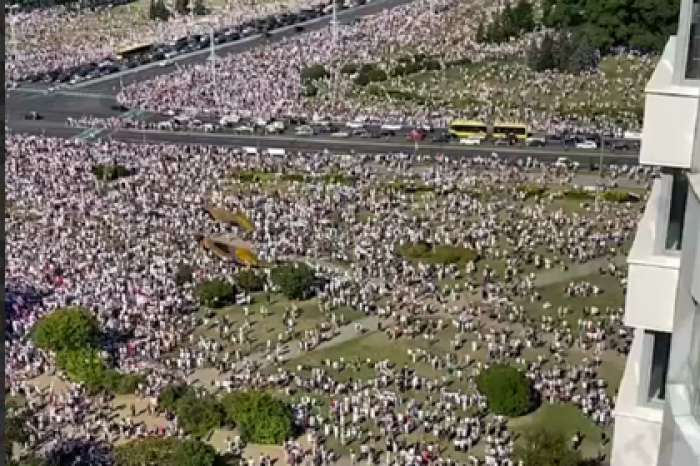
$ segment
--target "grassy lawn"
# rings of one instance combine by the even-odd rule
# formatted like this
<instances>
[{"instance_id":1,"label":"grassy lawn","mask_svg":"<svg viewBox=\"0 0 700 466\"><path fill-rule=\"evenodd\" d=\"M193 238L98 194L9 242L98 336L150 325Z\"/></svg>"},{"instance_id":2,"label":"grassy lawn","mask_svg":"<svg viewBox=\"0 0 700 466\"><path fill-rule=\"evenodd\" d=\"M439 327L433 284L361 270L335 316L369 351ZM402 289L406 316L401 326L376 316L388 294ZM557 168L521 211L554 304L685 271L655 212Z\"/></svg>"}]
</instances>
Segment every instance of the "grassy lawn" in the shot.
<instances>
[{"instance_id":1,"label":"grassy lawn","mask_svg":"<svg viewBox=\"0 0 700 466\"><path fill-rule=\"evenodd\" d=\"M268 340L277 343L279 334L285 334L288 327L284 319L284 313L291 313L294 306L297 308L293 331L288 337L294 339L305 331L317 328L324 322L330 323L332 318L331 314L335 314L336 318L347 323L357 320L365 316L360 312L347 307L336 309L327 315L319 309L318 301L312 300L301 302L290 301L280 295L272 295L269 305L264 298L265 293L254 294L254 302L249 307L249 316L245 318L245 306L232 306L213 311L216 314L195 330L195 335L220 340L218 327L216 323L222 320L225 315L235 330L247 323L247 328L245 332L246 344L242 346L233 344L230 337L221 340L227 350L241 349L244 354L252 353L265 350ZM267 309L267 314L263 315L261 311L262 306ZM233 333L238 337L238 330Z\"/></svg>"},{"instance_id":2,"label":"grassy lawn","mask_svg":"<svg viewBox=\"0 0 700 466\"><path fill-rule=\"evenodd\" d=\"M526 416L509 421L509 428L521 435L516 443L523 440L522 436L534 427L543 426L554 431L562 433L571 439L577 431L583 436L583 442L581 446L581 451L584 457L591 458L598 456L601 451L601 434L606 433L609 437L612 429L603 429L584 416L579 409L572 405L543 403L538 410ZM604 450L609 451L610 445L609 443Z\"/></svg>"}]
</instances>

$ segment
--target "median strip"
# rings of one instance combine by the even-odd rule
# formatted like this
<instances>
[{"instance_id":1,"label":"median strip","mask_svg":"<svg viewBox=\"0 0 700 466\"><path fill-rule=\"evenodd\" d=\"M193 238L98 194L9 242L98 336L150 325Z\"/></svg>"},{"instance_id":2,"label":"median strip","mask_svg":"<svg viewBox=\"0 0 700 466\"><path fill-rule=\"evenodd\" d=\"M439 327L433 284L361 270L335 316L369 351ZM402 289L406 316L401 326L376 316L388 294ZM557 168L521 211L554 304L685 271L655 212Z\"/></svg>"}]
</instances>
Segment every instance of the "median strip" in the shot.
<instances>
[{"instance_id":1,"label":"median strip","mask_svg":"<svg viewBox=\"0 0 700 466\"><path fill-rule=\"evenodd\" d=\"M89 140L97 138L104 130L105 129L95 128L91 128L82 132L75 136L75 139L84 140Z\"/></svg>"}]
</instances>

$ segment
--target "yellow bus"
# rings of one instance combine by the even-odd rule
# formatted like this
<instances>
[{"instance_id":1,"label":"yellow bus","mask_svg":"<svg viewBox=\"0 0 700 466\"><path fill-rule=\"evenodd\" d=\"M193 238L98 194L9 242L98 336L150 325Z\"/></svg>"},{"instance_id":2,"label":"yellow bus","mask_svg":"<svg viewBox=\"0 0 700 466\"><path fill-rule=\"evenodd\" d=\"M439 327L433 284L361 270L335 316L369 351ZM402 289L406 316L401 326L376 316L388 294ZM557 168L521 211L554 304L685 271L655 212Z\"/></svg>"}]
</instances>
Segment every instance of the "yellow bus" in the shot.
<instances>
[{"instance_id":1,"label":"yellow bus","mask_svg":"<svg viewBox=\"0 0 700 466\"><path fill-rule=\"evenodd\" d=\"M500 139L505 139L513 137L520 140L525 140L529 135L529 128L527 125L518 123L499 123L494 124L493 129L491 134L493 138Z\"/></svg>"},{"instance_id":2,"label":"yellow bus","mask_svg":"<svg viewBox=\"0 0 700 466\"><path fill-rule=\"evenodd\" d=\"M153 49L154 45L153 43L143 43L132 46L127 47L120 49L117 53L117 59L122 60L129 60L137 56L142 55L149 52Z\"/></svg>"},{"instance_id":3,"label":"yellow bus","mask_svg":"<svg viewBox=\"0 0 700 466\"><path fill-rule=\"evenodd\" d=\"M450 134L459 138L486 138L488 133L488 126L484 123L480 121L462 120L455 120L451 122L449 129Z\"/></svg>"}]
</instances>

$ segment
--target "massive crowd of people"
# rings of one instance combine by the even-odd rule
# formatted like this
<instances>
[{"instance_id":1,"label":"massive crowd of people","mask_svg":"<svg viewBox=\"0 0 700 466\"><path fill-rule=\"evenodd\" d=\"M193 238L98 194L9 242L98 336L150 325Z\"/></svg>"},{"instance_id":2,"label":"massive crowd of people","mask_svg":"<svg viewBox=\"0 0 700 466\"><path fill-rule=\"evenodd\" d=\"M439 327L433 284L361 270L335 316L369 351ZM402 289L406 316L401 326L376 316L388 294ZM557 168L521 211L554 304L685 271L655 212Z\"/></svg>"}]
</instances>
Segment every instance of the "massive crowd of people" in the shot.
<instances>
[{"instance_id":1,"label":"massive crowd of people","mask_svg":"<svg viewBox=\"0 0 700 466\"><path fill-rule=\"evenodd\" d=\"M6 84L23 80L32 75L73 67L89 63L101 63L107 60L115 60L117 52L121 49L146 43L164 43L207 30L196 25L204 23L213 26L217 30L236 26L252 19L263 18L286 12L296 12L304 8L322 4L320 0L282 0L269 2L234 2L224 3L204 17L176 14L166 22L148 19L148 2L124 5L114 8L102 8L95 11L76 11L62 7L32 10L8 15L5 28L6 49L5 54L5 68Z\"/></svg>"},{"instance_id":2,"label":"massive crowd of people","mask_svg":"<svg viewBox=\"0 0 700 466\"><path fill-rule=\"evenodd\" d=\"M306 454L325 465L337 456L320 440L334 438L345 444L360 443L350 458L406 465L437 458L456 464L478 464L473 445L485 444L485 464L509 465L513 438L500 418L461 415L456 409L462 407L485 411L484 398L472 389L447 387L447 372L467 384L487 365L507 359L518 360L544 398L556 403L573 403L602 427L609 424L614 401L599 370L605 360L628 350L629 339L618 308L587 309L575 326L568 325L567 306L540 320L528 312L539 300L536 275L589 263L611 277L612 286L624 286L624 274L614 262L632 236L640 209L632 204L597 203L571 215L551 198L530 202L517 187L537 183L570 183L572 173L530 160L512 164L500 158L448 160L413 166L394 154L344 157L321 153L301 153L282 157L246 155L241 149L196 145L138 145L112 141L87 142L34 136L6 135L6 292L10 299L5 347L6 389L24 396L32 408L30 449L44 451L87 440L115 441L148 435L184 435L178 424L164 420L156 427L133 421L132 416L114 418L109 399L89 396L81 386L69 383L63 392L32 387L38 376L65 378L50 355L36 348L27 335L35 321L58 307L75 304L94 312L104 329L133 337L109 349L119 370L151 372L136 394L151 399L167 383L190 376L192 371L215 368L213 385L229 391L238 386L267 386L334 399L331 417L323 417L304 396L298 403L299 422L308 429L312 447L287 444L288 460ZM261 260L303 260L329 278L318 299L326 311L348 305L366 315L352 331L361 332L377 321L388 338L408 338L412 334L439 341L448 325L457 329L447 350L437 352L408 339L413 361L424 361L443 376L415 372L411 366L395 367L388 361L327 360L323 367L288 367L285 361L302 350L312 351L320 339L317 331L302 332L301 341L271 340L261 353L244 353L229 345L190 334L200 323L191 289L177 284L174 276L182 263L192 266L196 280L233 276L234 266L207 252L197 240L203 235L242 235L235 227L214 221L205 208L212 205L246 212L257 228L249 239ZM418 241L464 246L478 252L490 266L426 266L405 260L399 246ZM320 178L270 187L236 181L236 171L301 172L312 178L324 173L344 173L355 178L352 184L328 185ZM133 175L108 183L96 181L91 169L99 163L124 165ZM381 188L390 180L434 186L424 198ZM242 342L248 325L208 320L224 329L228 340ZM563 291L577 297L600 293L598 287L575 279ZM349 381L336 378L341 366L360 371L363 365L375 374ZM472 455L468 460L445 456L436 445L448 438L456 451ZM619 169L622 176L646 183L650 171L636 167ZM89 464L100 464L102 448L83 448ZM384 447L368 439L370 425L384 433ZM568 351L582 353L583 363L566 362ZM403 392L407 388L428 394L425 402ZM426 433L418 444L406 440L408 432ZM343 322L329 317L325 328L342 328ZM524 357L527 351L537 349L537 358ZM445 286L446 278L463 285ZM481 348L484 358L473 356Z\"/></svg>"},{"instance_id":3,"label":"massive crowd of people","mask_svg":"<svg viewBox=\"0 0 700 466\"><path fill-rule=\"evenodd\" d=\"M470 68L463 68L467 85L454 84L436 86L426 97L423 86L408 80L399 83L397 89L419 97L421 101L380 96L372 99L353 98L357 91L351 77L337 72L345 64L392 63L399 57L421 54L438 58L446 66L451 63L524 59L532 35L503 44L478 44L474 39L477 22L463 19L488 16L494 5L490 1L460 2L449 0L420 0L340 26L337 43L330 27L222 59L213 79L211 68L199 65L183 68L173 73L130 85L118 97L126 106L148 108L158 111L195 109L199 112L241 117L318 116L335 121L361 120L388 123L443 126L456 117L478 118L488 122L519 121L531 124L537 131L550 131L568 126L619 130L639 127L639 111L633 111L642 94L621 100L610 95L620 86L633 94L647 78L652 59L634 58L631 66L624 60L606 75L588 76L585 84L564 74L554 73L535 74L522 81L507 67L495 66L486 77ZM334 70L324 92L313 98L306 98L301 76L302 70L320 63ZM588 99L576 99L585 85ZM550 96L551 104L543 105L542 95ZM391 89L393 85L383 83L384 88ZM470 104L459 104L460 98Z\"/></svg>"}]
</instances>

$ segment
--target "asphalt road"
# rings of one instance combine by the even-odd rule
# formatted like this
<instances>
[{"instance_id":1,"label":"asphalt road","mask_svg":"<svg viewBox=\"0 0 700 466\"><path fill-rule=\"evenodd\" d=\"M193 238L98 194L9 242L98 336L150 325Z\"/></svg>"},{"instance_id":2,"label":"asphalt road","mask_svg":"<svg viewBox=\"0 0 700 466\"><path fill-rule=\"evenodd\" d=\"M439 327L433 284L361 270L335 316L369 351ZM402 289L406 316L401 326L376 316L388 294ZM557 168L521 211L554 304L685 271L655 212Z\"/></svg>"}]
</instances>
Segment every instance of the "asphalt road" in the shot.
<instances>
[{"instance_id":1,"label":"asphalt road","mask_svg":"<svg viewBox=\"0 0 700 466\"><path fill-rule=\"evenodd\" d=\"M175 66L162 67L157 63L140 67L72 86L72 89L88 92L94 92L104 94L116 94L121 84L126 85L136 81L142 81L163 74L173 73ZM304 33L320 29L328 25L332 18L331 14L323 17L270 32L272 37L253 36L244 40L218 46L216 50L218 57L245 51L262 44L278 42L283 39L297 34L294 29L298 26L304 26ZM374 0L370 3L338 12L339 25L350 23L361 17L376 14L383 10L395 7L409 2L411 0ZM190 65L206 62L210 55L210 48L178 57L172 60L180 66Z\"/></svg>"},{"instance_id":2,"label":"asphalt road","mask_svg":"<svg viewBox=\"0 0 700 466\"><path fill-rule=\"evenodd\" d=\"M415 149L413 144L394 142L382 142L374 140L352 140L312 139L266 136L241 136L229 134L223 134L128 130L120 130L111 132L105 131L98 137L134 143L183 144L193 144L256 148L260 150L273 148L297 151L310 150L325 150L346 153L354 152L373 153L414 153ZM600 152L563 151L559 149L537 148L492 148L429 144L418 146L418 154L440 154L469 157L486 156L496 153L502 157L521 158L532 157L542 161L554 162L561 157L584 164L599 163ZM84 132L84 129L65 126L55 122L20 121L11 124L11 129L16 132L66 138L73 138ZM639 160L637 154L604 154L603 162L607 164L636 164Z\"/></svg>"}]
</instances>

